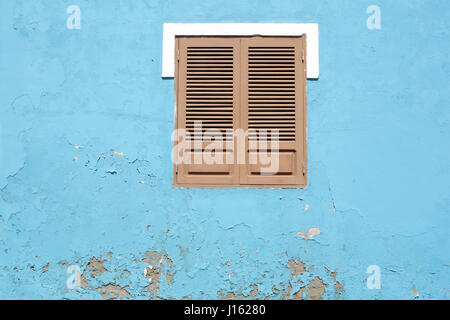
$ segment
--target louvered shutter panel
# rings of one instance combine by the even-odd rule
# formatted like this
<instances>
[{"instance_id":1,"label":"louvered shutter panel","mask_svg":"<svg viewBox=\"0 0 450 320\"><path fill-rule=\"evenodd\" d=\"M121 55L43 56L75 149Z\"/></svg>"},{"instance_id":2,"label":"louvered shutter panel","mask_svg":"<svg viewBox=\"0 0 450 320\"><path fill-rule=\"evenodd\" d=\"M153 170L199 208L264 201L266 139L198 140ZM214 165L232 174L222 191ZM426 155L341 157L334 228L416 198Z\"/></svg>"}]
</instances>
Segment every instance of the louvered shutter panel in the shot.
<instances>
[{"instance_id":1,"label":"louvered shutter panel","mask_svg":"<svg viewBox=\"0 0 450 320\"><path fill-rule=\"evenodd\" d=\"M306 180L306 102L305 88L306 82L305 37L253 37L241 39L241 98L240 119L241 127L245 130L249 130L249 135L246 139L246 164L241 165L240 176L240 184L245 185L255 185L306 186ZM268 158L278 155L278 171L271 167L266 158L261 158L259 143L263 137L261 129L269 130L274 129L278 130L279 151L273 153L267 152ZM277 138L268 136L267 147L271 148L271 142Z\"/></svg>"},{"instance_id":2,"label":"louvered shutter panel","mask_svg":"<svg viewBox=\"0 0 450 320\"><path fill-rule=\"evenodd\" d=\"M177 128L186 129L189 134L188 140L192 142L192 148L184 150L190 159L190 164L183 163L176 165L175 170L176 184L211 185L239 185L239 168L236 164L232 131L238 128L239 114L239 60L240 56L239 39L233 38L184 37L177 39L176 67L177 89ZM208 150L207 147L220 135L223 140L223 149ZM214 158L204 161L205 150ZM196 157L201 159L201 163L196 163Z\"/></svg>"}]
</instances>

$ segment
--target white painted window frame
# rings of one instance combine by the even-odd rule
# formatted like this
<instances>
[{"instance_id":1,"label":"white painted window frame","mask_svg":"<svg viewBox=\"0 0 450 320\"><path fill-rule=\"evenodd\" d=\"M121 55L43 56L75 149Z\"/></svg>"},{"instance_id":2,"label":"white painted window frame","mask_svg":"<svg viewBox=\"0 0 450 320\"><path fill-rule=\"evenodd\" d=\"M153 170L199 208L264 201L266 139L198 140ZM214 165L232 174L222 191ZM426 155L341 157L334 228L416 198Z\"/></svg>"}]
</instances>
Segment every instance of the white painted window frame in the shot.
<instances>
[{"instance_id":1,"label":"white painted window frame","mask_svg":"<svg viewBox=\"0 0 450 320\"><path fill-rule=\"evenodd\" d=\"M319 78L319 35L318 24L314 23L163 23L163 30L162 74L162 78L173 78L175 65L175 36L249 36L253 35L270 36L295 36L306 35L307 67L307 78L311 79L315 79Z\"/></svg>"}]
</instances>

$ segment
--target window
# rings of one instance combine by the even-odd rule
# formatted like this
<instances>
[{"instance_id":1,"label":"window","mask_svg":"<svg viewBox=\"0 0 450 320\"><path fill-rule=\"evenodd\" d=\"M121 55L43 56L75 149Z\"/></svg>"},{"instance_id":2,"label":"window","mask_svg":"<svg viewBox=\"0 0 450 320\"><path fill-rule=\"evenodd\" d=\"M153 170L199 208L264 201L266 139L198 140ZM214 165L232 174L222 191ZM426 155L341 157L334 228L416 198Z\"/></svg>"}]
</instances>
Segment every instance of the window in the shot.
<instances>
[{"instance_id":1,"label":"window","mask_svg":"<svg viewBox=\"0 0 450 320\"><path fill-rule=\"evenodd\" d=\"M238 37L222 37L177 37L175 49L175 83L176 103L173 160L174 158L174 187L279 187L288 188L307 187L306 147L306 54L305 36L269 37L258 36Z\"/></svg>"}]
</instances>

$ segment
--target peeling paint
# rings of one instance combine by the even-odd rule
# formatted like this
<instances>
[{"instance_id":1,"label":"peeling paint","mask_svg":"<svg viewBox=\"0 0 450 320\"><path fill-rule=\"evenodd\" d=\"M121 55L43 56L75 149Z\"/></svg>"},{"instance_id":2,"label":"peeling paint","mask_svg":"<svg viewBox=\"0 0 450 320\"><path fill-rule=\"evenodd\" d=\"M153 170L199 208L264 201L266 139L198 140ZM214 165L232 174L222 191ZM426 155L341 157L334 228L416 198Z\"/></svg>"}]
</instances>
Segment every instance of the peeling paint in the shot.
<instances>
[{"instance_id":1,"label":"peeling paint","mask_svg":"<svg viewBox=\"0 0 450 320\"><path fill-rule=\"evenodd\" d=\"M80 276L80 287L83 288L87 288L89 287L89 283L87 279L87 270L85 270Z\"/></svg>"},{"instance_id":2,"label":"peeling paint","mask_svg":"<svg viewBox=\"0 0 450 320\"><path fill-rule=\"evenodd\" d=\"M291 294L293 289L291 283L289 282L287 286L287 291L284 284L282 283L283 284L279 284L283 287L282 292L281 300L285 300L289 298Z\"/></svg>"},{"instance_id":3,"label":"peeling paint","mask_svg":"<svg viewBox=\"0 0 450 320\"><path fill-rule=\"evenodd\" d=\"M313 239L314 236L319 235L321 234L321 230L319 228L315 227L310 227L306 233L300 232L298 232L298 235L306 240Z\"/></svg>"},{"instance_id":4,"label":"peeling paint","mask_svg":"<svg viewBox=\"0 0 450 320\"><path fill-rule=\"evenodd\" d=\"M292 300L303 300L303 295L306 289L305 287L301 287L299 290L292 295Z\"/></svg>"},{"instance_id":5,"label":"peeling paint","mask_svg":"<svg viewBox=\"0 0 450 320\"><path fill-rule=\"evenodd\" d=\"M107 261L105 260L98 260L97 258L93 257L92 257L86 267L89 271L90 275L94 277L97 276L101 276L104 272L108 271L104 268L103 264Z\"/></svg>"},{"instance_id":6,"label":"peeling paint","mask_svg":"<svg viewBox=\"0 0 450 320\"><path fill-rule=\"evenodd\" d=\"M223 300L236 300L247 299L252 298L256 296L258 292L258 286L253 284L252 289L248 295L240 294L236 294L233 292L224 293L223 290L219 290L217 293L218 296Z\"/></svg>"},{"instance_id":7,"label":"peeling paint","mask_svg":"<svg viewBox=\"0 0 450 320\"><path fill-rule=\"evenodd\" d=\"M111 284L107 284L109 285L105 285L98 288L97 289L100 293L103 299L107 300L114 299L118 299L126 297L130 297L130 295L128 291L127 292L128 286L124 287L123 288L117 285Z\"/></svg>"},{"instance_id":8,"label":"peeling paint","mask_svg":"<svg viewBox=\"0 0 450 320\"><path fill-rule=\"evenodd\" d=\"M144 269L144 275L146 279L151 283L146 286L146 288L150 293L152 297L157 297L158 292L160 288L160 277L165 264L169 266L173 264L172 260L165 255L158 252L152 251L146 251L146 257L140 260L148 266ZM172 285L173 278L173 274L170 274L168 270L166 273L166 280L169 285Z\"/></svg>"},{"instance_id":9,"label":"peeling paint","mask_svg":"<svg viewBox=\"0 0 450 320\"><path fill-rule=\"evenodd\" d=\"M325 292L325 287L327 286L323 281L323 280L316 276L312 281L308 283L307 288L307 294L306 298L310 300L322 300Z\"/></svg>"},{"instance_id":10,"label":"peeling paint","mask_svg":"<svg viewBox=\"0 0 450 320\"><path fill-rule=\"evenodd\" d=\"M291 272L293 278L297 277L297 276L306 272L305 265L305 263L301 262L298 258L297 261L293 259L290 259L288 262L289 268Z\"/></svg>"},{"instance_id":11,"label":"peeling paint","mask_svg":"<svg viewBox=\"0 0 450 320\"><path fill-rule=\"evenodd\" d=\"M381 8L395 18L378 30L368 30L365 25L365 7L355 10L354 1L324 2L305 0L300 7L292 11L292 1L278 0L259 7L247 1L229 0L230 10L224 9L217 0L204 0L201 5L180 1L84 1L81 5L86 25L78 31L64 29L65 12L57 1L2 1L1 36L7 47L2 47L1 82L0 93L0 299L410 299L449 299L449 250L448 235L450 199L448 191L450 153L445 147L450 139L449 97L450 67L447 56L450 21L443 13L450 11L450 2L438 1L432 6L417 0L412 7L406 0L385 2ZM236 21L236 11L242 19L271 22L311 21L319 23L322 78L307 82L308 112L308 187L304 189L207 189L172 188L173 79L160 79L162 21L197 21L203 15L213 22ZM381 268L381 290L367 288L367 270L372 264ZM68 288L70 265L80 269L80 287ZM337 41L347 34L353 41ZM347 18L339 20L336 10Z\"/></svg>"},{"instance_id":12,"label":"peeling paint","mask_svg":"<svg viewBox=\"0 0 450 320\"><path fill-rule=\"evenodd\" d=\"M344 286L339 282L336 282L334 285L335 295L338 297L342 294L344 290Z\"/></svg>"}]
</instances>

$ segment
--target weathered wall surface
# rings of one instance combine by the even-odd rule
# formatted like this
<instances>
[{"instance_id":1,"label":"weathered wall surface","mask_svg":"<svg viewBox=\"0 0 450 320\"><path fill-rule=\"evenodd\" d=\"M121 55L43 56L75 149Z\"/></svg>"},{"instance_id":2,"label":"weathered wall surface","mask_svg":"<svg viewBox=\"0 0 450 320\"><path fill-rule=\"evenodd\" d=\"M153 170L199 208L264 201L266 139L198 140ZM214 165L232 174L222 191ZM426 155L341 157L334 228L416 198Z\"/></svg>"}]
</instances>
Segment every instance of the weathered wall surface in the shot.
<instances>
[{"instance_id":1,"label":"weathered wall surface","mask_svg":"<svg viewBox=\"0 0 450 320\"><path fill-rule=\"evenodd\" d=\"M164 298L219 298L298 299L450 298L449 212L450 68L449 58L450 2L417 0L389 1L285 1L213 1L149 0L123 1L0 1L0 298ZM305 190L259 189L172 189L171 134L173 127L173 80L161 80L162 22L317 22L320 29L320 80L308 81L309 185ZM373 3L381 8L382 30L368 30L366 8ZM66 29L67 7L73 3L81 7L81 30ZM381 269L381 289L368 290L366 268L375 264ZM67 285L80 267L82 287L70 289Z\"/></svg>"}]
</instances>

